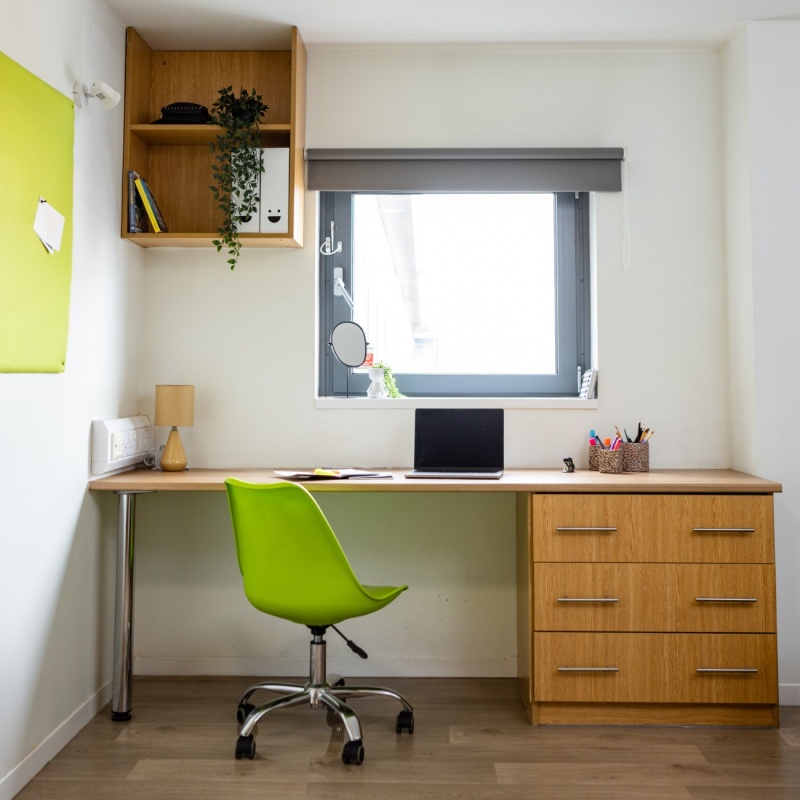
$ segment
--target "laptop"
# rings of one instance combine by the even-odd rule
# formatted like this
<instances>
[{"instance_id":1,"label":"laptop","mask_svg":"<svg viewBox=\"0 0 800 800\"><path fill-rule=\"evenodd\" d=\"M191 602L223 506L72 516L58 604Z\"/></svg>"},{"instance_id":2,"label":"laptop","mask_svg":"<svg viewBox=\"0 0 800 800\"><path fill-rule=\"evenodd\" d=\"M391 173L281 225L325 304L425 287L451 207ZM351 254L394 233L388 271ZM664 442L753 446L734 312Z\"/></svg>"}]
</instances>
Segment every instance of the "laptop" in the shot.
<instances>
[{"instance_id":1,"label":"laptop","mask_svg":"<svg viewBox=\"0 0 800 800\"><path fill-rule=\"evenodd\" d=\"M406 478L498 479L502 476L504 467L504 409L437 409L415 409L414 469L405 474Z\"/></svg>"}]
</instances>

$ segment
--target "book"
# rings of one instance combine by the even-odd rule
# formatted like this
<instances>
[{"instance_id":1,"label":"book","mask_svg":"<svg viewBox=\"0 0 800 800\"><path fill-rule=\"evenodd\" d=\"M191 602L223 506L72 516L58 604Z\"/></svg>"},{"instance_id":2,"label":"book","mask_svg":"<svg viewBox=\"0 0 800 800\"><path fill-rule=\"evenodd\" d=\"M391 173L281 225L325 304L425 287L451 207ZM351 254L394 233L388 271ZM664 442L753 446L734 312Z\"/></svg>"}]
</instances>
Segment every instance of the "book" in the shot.
<instances>
[{"instance_id":1,"label":"book","mask_svg":"<svg viewBox=\"0 0 800 800\"><path fill-rule=\"evenodd\" d=\"M163 232L168 232L168 229L150 188L144 178L139 177L135 178L135 183L151 225L152 230L156 233Z\"/></svg>"},{"instance_id":2,"label":"book","mask_svg":"<svg viewBox=\"0 0 800 800\"><path fill-rule=\"evenodd\" d=\"M140 197L139 197L135 182L140 176L134 171L128 171L128 233L143 233L147 231L146 213Z\"/></svg>"},{"instance_id":3,"label":"book","mask_svg":"<svg viewBox=\"0 0 800 800\"><path fill-rule=\"evenodd\" d=\"M303 471L294 471L274 470L275 474L286 479L299 481L310 480L333 480L393 478L392 473L388 472L380 472L357 469L326 469L328 468Z\"/></svg>"},{"instance_id":4,"label":"book","mask_svg":"<svg viewBox=\"0 0 800 800\"><path fill-rule=\"evenodd\" d=\"M579 399L593 399L596 397L598 374L598 370L593 368L587 370L583 373L582 382L579 394Z\"/></svg>"}]
</instances>

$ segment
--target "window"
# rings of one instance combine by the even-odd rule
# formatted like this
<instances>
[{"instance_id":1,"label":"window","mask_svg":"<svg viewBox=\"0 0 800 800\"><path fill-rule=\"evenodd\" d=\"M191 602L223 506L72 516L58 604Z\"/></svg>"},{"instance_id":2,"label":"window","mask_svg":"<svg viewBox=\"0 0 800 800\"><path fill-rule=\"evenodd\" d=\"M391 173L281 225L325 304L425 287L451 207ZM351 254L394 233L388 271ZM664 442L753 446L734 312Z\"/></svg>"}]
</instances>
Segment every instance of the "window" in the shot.
<instances>
[{"instance_id":1,"label":"window","mask_svg":"<svg viewBox=\"0 0 800 800\"><path fill-rule=\"evenodd\" d=\"M375 358L392 366L400 392L412 397L566 397L578 395L578 370L590 367L589 192L620 192L623 148L409 149L308 149L308 189L320 192L320 240L333 239L335 254L323 247L319 260L319 392L323 397L365 393L368 383L366 370L349 371L337 362L327 343L334 324L352 318L364 327Z\"/></svg>"},{"instance_id":2,"label":"window","mask_svg":"<svg viewBox=\"0 0 800 800\"><path fill-rule=\"evenodd\" d=\"M343 249L333 255L319 255L320 339L320 396L364 395L369 382L365 369L349 371L336 361L327 344L334 324L351 318L363 327L375 359L391 365L399 390L408 397L485 397L578 396L578 369L589 368L589 195L585 192L386 193L349 191L320 192L320 241L333 234L333 248L341 240ZM336 279L340 275L347 294Z\"/></svg>"}]
</instances>

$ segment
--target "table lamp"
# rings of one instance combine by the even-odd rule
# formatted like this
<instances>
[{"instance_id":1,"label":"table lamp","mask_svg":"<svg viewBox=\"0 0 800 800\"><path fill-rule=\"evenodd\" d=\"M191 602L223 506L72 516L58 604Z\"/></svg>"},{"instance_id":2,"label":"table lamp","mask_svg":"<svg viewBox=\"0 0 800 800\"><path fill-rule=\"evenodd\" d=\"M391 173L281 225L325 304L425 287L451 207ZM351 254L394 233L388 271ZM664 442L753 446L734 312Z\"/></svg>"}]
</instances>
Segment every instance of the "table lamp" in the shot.
<instances>
[{"instance_id":1,"label":"table lamp","mask_svg":"<svg viewBox=\"0 0 800 800\"><path fill-rule=\"evenodd\" d=\"M177 426L192 426L194 411L194 385L156 385L155 412L155 426L170 426L171 428L161 459L161 468L166 471L180 471L185 469L187 465L187 458L177 430Z\"/></svg>"}]
</instances>

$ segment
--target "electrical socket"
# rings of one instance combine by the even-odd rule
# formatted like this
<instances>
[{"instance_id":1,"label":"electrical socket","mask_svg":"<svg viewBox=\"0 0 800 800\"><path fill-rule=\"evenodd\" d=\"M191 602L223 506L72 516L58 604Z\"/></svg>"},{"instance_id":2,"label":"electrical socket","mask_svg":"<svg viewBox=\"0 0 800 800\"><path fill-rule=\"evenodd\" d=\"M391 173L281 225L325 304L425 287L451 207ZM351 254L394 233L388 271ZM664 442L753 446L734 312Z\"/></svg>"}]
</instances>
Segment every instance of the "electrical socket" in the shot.
<instances>
[{"instance_id":1,"label":"electrical socket","mask_svg":"<svg viewBox=\"0 0 800 800\"><path fill-rule=\"evenodd\" d=\"M145 454L154 447L154 438L153 427L148 417L141 415L136 417L111 420L94 420L92 426L92 474L103 474L120 470L143 461Z\"/></svg>"}]
</instances>

